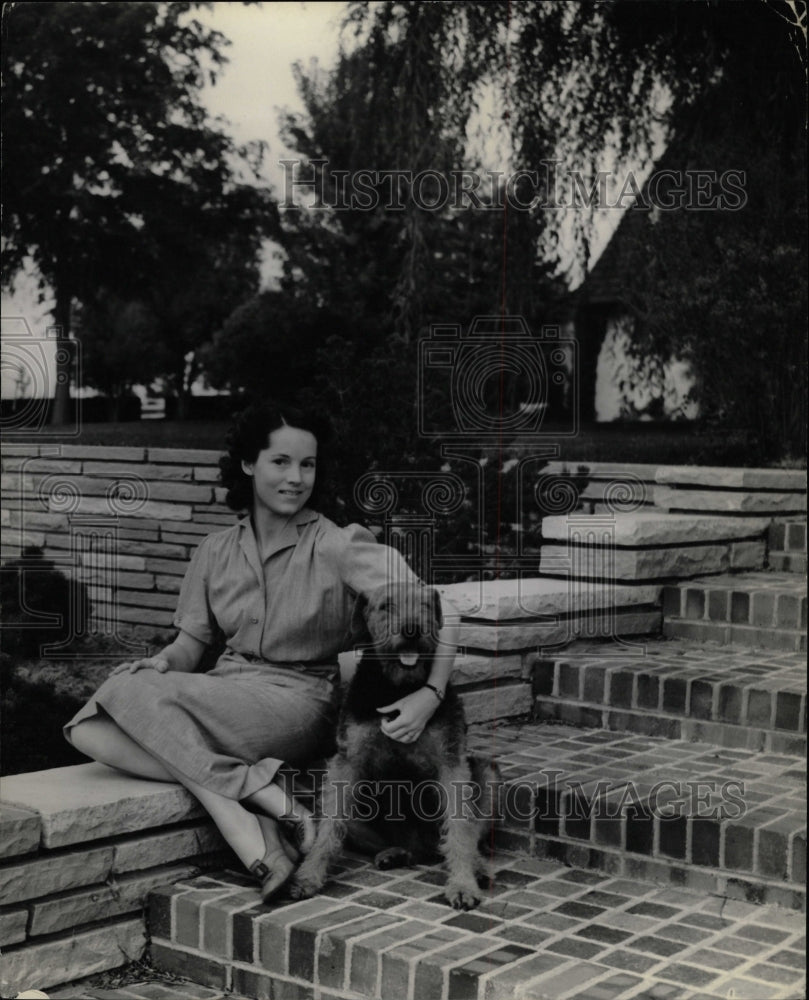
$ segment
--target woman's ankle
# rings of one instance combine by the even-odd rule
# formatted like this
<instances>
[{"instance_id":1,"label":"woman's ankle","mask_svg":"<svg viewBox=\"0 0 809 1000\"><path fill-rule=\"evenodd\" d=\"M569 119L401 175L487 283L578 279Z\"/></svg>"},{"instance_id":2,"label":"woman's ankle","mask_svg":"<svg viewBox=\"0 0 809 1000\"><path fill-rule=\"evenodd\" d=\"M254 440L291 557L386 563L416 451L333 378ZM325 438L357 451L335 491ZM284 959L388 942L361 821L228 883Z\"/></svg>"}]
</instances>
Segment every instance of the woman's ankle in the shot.
<instances>
[{"instance_id":1,"label":"woman's ankle","mask_svg":"<svg viewBox=\"0 0 809 1000\"><path fill-rule=\"evenodd\" d=\"M290 817L283 817L279 821L299 853L303 855L307 854L313 846L316 834L316 825L314 815L307 810L301 810L301 814Z\"/></svg>"}]
</instances>

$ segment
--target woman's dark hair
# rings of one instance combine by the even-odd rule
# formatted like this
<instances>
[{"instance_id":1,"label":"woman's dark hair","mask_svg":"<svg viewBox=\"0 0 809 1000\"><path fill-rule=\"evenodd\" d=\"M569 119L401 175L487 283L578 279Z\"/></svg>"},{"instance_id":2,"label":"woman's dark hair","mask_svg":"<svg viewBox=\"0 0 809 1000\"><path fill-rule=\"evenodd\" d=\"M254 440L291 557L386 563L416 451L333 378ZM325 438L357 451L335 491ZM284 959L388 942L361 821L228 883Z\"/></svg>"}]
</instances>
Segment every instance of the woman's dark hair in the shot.
<instances>
[{"instance_id":1,"label":"woman's dark hair","mask_svg":"<svg viewBox=\"0 0 809 1000\"><path fill-rule=\"evenodd\" d=\"M226 503L232 510L239 511L250 509L253 501L253 479L242 470L242 462L254 463L260 451L268 447L270 435L276 430L287 426L310 432L318 442L317 471L314 489L307 506L316 504L318 495L322 491L324 480L325 450L330 439L330 425L323 415L312 412L305 412L292 405L288 406L270 402L252 404L237 416L227 435L226 442L228 453L219 460L221 484L227 489Z\"/></svg>"}]
</instances>

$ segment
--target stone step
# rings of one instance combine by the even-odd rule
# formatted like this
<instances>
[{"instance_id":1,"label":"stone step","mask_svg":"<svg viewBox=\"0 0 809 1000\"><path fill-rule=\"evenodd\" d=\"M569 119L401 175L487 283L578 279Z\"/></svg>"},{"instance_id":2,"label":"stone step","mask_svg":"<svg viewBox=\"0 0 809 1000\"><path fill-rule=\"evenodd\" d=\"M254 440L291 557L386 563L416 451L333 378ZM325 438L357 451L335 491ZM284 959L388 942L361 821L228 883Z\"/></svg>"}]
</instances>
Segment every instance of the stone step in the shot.
<instances>
[{"instance_id":1,"label":"stone step","mask_svg":"<svg viewBox=\"0 0 809 1000\"><path fill-rule=\"evenodd\" d=\"M579 499L597 513L617 514L646 510L650 508L705 514L786 517L806 512L807 479L805 470L763 469L687 466L660 466L643 464L590 462L582 463L586 470L587 484L580 498L560 488L555 495L552 488L557 478L578 470L577 463L554 461L542 468L542 476L547 478L550 496L558 496L558 513L567 513Z\"/></svg>"},{"instance_id":2,"label":"stone step","mask_svg":"<svg viewBox=\"0 0 809 1000\"><path fill-rule=\"evenodd\" d=\"M692 513L714 512L735 515L758 515L779 517L806 514L807 508L806 492L763 492L740 489L725 490L676 487L658 484L654 489L654 505L662 509L675 512Z\"/></svg>"},{"instance_id":3,"label":"stone step","mask_svg":"<svg viewBox=\"0 0 809 1000\"><path fill-rule=\"evenodd\" d=\"M252 997L317 997L327 1000L466 998L496 1000L541 997L545 1000L627 1000L641 996L717 1000L722 997L796 998L803 995L805 830L801 799L805 781L805 760L787 755L760 754L560 726L500 725L470 729L470 742L477 752L497 757L509 786L504 801L509 817L487 843L488 875L481 881L482 905L468 914L450 909L442 892L446 879L441 864L378 872L365 857L344 851L321 892L311 900L260 903L256 887L236 872L213 872L156 890L150 897L151 956L157 968L215 989ZM609 812L591 805L618 806Z\"/></svg>"},{"instance_id":4,"label":"stone step","mask_svg":"<svg viewBox=\"0 0 809 1000\"><path fill-rule=\"evenodd\" d=\"M750 902L773 902L796 909L805 908L806 852L806 758L796 754L766 753L634 734L535 724L490 726L488 732L476 730L472 742L474 751L496 757L510 786L506 799L506 824L498 842L506 847L616 874L633 874Z\"/></svg>"},{"instance_id":5,"label":"stone step","mask_svg":"<svg viewBox=\"0 0 809 1000\"><path fill-rule=\"evenodd\" d=\"M635 511L598 514L574 513L544 518L542 522L543 544L540 557L540 571L543 575L587 581L611 580L623 585L657 582L736 570L759 570L764 568L766 556L766 535L771 522L768 518L675 514L658 511Z\"/></svg>"},{"instance_id":6,"label":"stone step","mask_svg":"<svg viewBox=\"0 0 809 1000\"><path fill-rule=\"evenodd\" d=\"M806 651L807 589L805 580L796 574L769 572L765 573L738 574L697 578L663 590L663 634L672 637L756 647L773 650Z\"/></svg>"},{"instance_id":7,"label":"stone step","mask_svg":"<svg viewBox=\"0 0 809 1000\"><path fill-rule=\"evenodd\" d=\"M754 650L701 645L677 640L651 640L642 645L618 647L599 643L574 647L537 665L534 678L535 714L540 719L588 727L769 752L806 755L806 712L807 686L805 656L794 653L762 654Z\"/></svg>"}]
</instances>

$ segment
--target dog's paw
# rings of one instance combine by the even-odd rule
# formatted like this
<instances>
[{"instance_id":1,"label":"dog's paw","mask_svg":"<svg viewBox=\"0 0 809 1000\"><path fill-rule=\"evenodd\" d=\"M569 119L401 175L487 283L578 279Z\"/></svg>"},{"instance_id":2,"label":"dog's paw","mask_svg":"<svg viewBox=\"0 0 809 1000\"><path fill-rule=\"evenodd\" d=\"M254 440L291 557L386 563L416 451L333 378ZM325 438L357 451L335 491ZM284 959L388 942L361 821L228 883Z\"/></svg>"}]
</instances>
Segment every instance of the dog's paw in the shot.
<instances>
[{"instance_id":1,"label":"dog's paw","mask_svg":"<svg viewBox=\"0 0 809 1000\"><path fill-rule=\"evenodd\" d=\"M317 879L295 874L289 881L285 887L285 891L288 896L295 900L299 900L312 897L317 894L322 885Z\"/></svg>"},{"instance_id":2,"label":"dog's paw","mask_svg":"<svg viewBox=\"0 0 809 1000\"><path fill-rule=\"evenodd\" d=\"M412 857L409 851L401 847L390 847L376 853L374 860L375 867L380 870L386 870L398 867L409 867L412 863Z\"/></svg>"},{"instance_id":3,"label":"dog's paw","mask_svg":"<svg viewBox=\"0 0 809 1000\"><path fill-rule=\"evenodd\" d=\"M481 903L481 897L475 884L457 884L449 883L445 890L445 895L449 903L453 908L463 910L470 910L475 908Z\"/></svg>"}]
</instances>

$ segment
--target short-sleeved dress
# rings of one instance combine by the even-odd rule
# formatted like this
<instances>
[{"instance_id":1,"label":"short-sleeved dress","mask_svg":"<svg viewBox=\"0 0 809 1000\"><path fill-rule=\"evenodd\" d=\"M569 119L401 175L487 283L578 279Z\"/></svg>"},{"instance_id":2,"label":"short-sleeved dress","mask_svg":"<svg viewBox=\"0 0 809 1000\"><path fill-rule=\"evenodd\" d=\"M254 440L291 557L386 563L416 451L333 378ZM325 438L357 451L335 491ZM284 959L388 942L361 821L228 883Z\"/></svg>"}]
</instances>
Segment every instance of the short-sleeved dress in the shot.
<instances>
[{"instance_id":1,"label":"short-sleeved dress","mask_svg":"<svg viewBox=\"0 0 809 1000\"><path fill-rule=\"evenodd\" d=\"M64 728L68 740L72 726L104 710L126 733L172 771L226 797L242 800L272 781L282 764L298 767L329 752L333 735L338 653L350 648L357 637L352 635L351 622L354 598L392 580L416 580L399 552L376 541L370 531L356 524L343 529L306 507L287 522L284 533L262 563L250 517L205 538L193 556L182 585L174 625L209 645L221 629L227 645L212 671L204 673L142 671L112 675Z\"/></svg>"}]
</instances>

